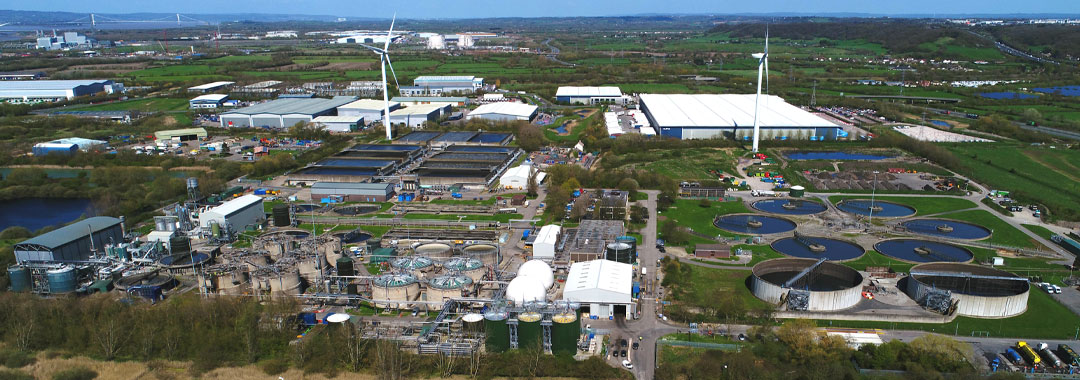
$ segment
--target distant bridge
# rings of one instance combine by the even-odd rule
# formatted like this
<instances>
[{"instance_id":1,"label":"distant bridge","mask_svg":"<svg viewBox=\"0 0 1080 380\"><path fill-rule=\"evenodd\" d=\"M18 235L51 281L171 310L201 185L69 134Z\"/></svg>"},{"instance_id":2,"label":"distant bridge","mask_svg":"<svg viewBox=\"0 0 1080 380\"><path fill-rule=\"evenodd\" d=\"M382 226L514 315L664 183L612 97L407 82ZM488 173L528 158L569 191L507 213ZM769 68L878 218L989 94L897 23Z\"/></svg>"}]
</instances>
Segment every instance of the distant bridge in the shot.
<instances>
[{"instance_id":1,"label":"distant bridge","mask_svg":"<svg viewBox=\"0 0 1080 380\"><path fill-rule=\"evenodd\" d=\"M954 98L932 97L911 96L899 95L845 95L845 97L863 99L888 99L908 101L913 103L917 101L929 103L931 102L952 103L958 103L962 100Z\"/></svg>"},{"instance_id":2,"label":"distant bridge","mask_svg":"<svg viewBox=\"0 0 1080 380\"><path fill-rule=\"evenodd\" d=\"M121 19L91 13L87 16L82 17L71 21L56 23L59 24L90 24L93 28L100 24L117 24L130 23L134 24L141 23L168 23L175 22L179 27L184 23L198 23L210 26L209 22L201 20L188 16L177 13L173 16L167 16L154 19L139 20Z\"/></svg>"}]
</instances>

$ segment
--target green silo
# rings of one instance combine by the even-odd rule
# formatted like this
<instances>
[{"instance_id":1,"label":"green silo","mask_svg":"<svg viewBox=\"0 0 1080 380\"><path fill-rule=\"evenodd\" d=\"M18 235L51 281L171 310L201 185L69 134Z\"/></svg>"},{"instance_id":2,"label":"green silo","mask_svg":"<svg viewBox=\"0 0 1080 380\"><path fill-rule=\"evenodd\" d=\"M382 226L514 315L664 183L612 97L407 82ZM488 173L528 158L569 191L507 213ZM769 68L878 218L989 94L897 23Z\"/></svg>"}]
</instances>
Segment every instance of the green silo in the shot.
<instances>
[{"instance_id":1,"label":"green silo","mask_svg":"<svg viewBox=\"0 0 1080 380\"><path fill-rule=\"evenodd\" d=\"M540 322L542 318L541 313L531 312L526 312L518 315L518 349L530 349L538 347L542 344L542 327Z\"/></svg>"},{"instance_id":2,"label":"green silo","mask_svg":"<svg viewBox=\"0 0 1080 380\"><path fill-rule=\"evenodd\" d=\"M576 353L578 340L580 336L580 320L575 312L571 311L554 315L552 319L553 323L551 328L552 342L552 350L553 354L568 354L572 355Z\"/></svg>"},{"instance_id":3,"label":"green silo","mask_svg":"<svg viewBox=\"0 0 1080 380\"><path fill-rule=\"evenodd\" d=\"M508 350L510 346L509 329L507 323L508 313L501 311L490 311L484 314L484 328L486 336L485 347L488 352L504 352Z\"/></svg>"}]
</instances>

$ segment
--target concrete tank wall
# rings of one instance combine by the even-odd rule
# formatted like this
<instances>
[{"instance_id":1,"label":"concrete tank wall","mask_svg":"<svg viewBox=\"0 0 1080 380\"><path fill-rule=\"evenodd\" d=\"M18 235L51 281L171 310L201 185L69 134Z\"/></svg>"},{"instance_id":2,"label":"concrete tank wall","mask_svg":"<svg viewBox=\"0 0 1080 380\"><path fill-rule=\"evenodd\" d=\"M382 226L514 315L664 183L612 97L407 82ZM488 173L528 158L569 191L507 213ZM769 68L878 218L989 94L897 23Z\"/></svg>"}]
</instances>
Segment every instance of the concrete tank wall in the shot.
<instances>
[{"instance_id":1,"label":"concrete tank wall","mask_svg":"<svg viewBox=\"0 0 1080 380\"><path fill-rule=\"evenodd\" d=\"M751 290L756 297L772 304L778 304L787 291L779 286L768 282L756 276L752 276L750 284Z\"/></svg>"},{"instance_id":2,"label":"concrete tank wall","mask_svg":"<svg viewBox=\"0 0 1080 380\"><path fill-rule=\"evenodd\" d=\"M854 287L852 288L826 292L818 291L814 291L810 293L809 311L832 311L845 309L855 306L861 299L861 287Z\"/></svg>"},{"instance_id":3,"label":"concrete tank wall","mask_svg":"<svg viewBox=\"0 0 1080 380\"><path fill-rule=\"evenodd\" d=\"M850 281L852 285L846 288L837 290L816 290L810 291L808 311L835 311L852 307L859 303L862 298L860 285L863 280L863 276L853 269L834 263L826 262L817 268L815 273L825 274ZM793 258L781 258L762 262L754 266L750 282L751 292L758 298L770 303L778 305L786 295L789 289L782 288L781 284L772 283L762 278L765 274L780 272L792 272L796 273L815 263L818 260Z\"/></svg>"},{"instance_id":4,"label":"concrete tank wall","mask_svg":"<svg viewBox=\"0 0 1080 380\"><path fill-rule=\"evenodd\" d=\"M906 279L905 293L918 302L933 288L950 290L952 299L956 304L956 315L980 318L1004 318L1019 315L1026 311L1031 286L1023 279L1016 280L976 279L958 278L953 280L964 284L964 288L978 290L973 292L959 292L948 282L934 275L930 280L925 276L911 276ZM1008 277L1020 277L1008 272L976 265L949 263L930 263L918 265L912 268L912 272L922 271L933 272L933 271L966 273L985 276Z\"/></svg>"},{"instance_id":5,"label":"concrete tank wall","mask_svg":"<svg viewBox=\"0 0 1080 380\"><path fill-rule=\"evenodd\" d=\"M420 284L415 282L410 284L401 286L386 286L372 285L372 299L375 303L376 307L385 308L397 308L406 309L411 307L411 301L417 300L420 295Z\"/></svg>"}]
</instances>

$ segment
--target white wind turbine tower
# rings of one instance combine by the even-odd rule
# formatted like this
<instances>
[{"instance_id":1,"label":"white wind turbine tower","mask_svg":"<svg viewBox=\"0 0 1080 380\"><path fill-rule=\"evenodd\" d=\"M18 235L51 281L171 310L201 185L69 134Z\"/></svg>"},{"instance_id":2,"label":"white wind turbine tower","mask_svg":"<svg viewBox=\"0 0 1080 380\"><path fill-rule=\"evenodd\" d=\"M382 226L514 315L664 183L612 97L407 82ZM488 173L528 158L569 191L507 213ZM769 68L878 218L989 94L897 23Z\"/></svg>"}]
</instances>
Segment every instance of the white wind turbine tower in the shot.
<instances>
[{"instance_id":1,"label":"white wind turbine tower","mask_svg":"<svg viewBox=\"0 0 1080 380\"><path fill-rule=\"evenodd\" d=\"M388 140L392 140L392 132L390 122L390 111L386 70L387 66L390 66L391 73L394 78L396 87L399 87L388 53L389 44L391 43L393 26L396 20L396 13L395 13L383 48L382 49L364 44L361 45L380 55L382 78L383 85L384 109L383 122L386 132L386 136Z\"/></svg>"},{"instance_id":2,"label":"white wind turbine tower","mask_svg":"<svg viewBox=\"0 0 1080 380\"><path fill-rule=\"evenodd\" d=\"M768 68L768 30L766 33L765 48L763 53L756 53L752 56L759 59L756 97L755 98L755 106L753 130L753 144L752 149L753 153L757 153L759 150L760 126L759 122L761 89L762 85L763 70L767 72Z\"/></svg>"}]
</instances>

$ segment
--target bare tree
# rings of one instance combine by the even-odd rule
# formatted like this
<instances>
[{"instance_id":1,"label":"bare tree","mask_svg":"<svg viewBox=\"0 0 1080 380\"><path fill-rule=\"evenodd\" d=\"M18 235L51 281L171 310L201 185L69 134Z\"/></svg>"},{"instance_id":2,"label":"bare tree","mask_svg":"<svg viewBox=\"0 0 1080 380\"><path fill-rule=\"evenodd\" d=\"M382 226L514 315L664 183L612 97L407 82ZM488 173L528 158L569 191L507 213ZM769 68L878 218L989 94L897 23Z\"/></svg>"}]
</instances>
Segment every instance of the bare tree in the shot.
<instances>
[{"instance_id":1,"label":"bare tree","mask_svg":"<svg viewBox=\"0 0 1080 380\"><path fill-rule=\"evenodd\" d=\"M400 342L392 340L378 340L375 344L375 367L378 378L384 380L401 380L406 379L412 365L412 357L402 350Z\"/></svg>"},{"instance_id":2,"label":"bare tree","mask_svg":"<svg viewBox=\"0 0 1080 380\"><path fill-rule=\"evenodd\" d=\"M545 355L541 341L537 341L526 348L526 355L527 363L526 363L530 377L536 377L541 360Z\"/></svg>"},{"instance_id":3,"label":"bare tree","mask_svg":"<svg viewBox=\"0 0 1080 380\"><path fill-rule=\"evenodd\" d=\"M11 315L10 330L15 339L16 348L25 351L30 349L35 330L36 318L32 309L30 309L24 302L21 306L17 307Z\"/></svg>"},{"instance_id":4,"label":"bare tree","mask_svg":"<svg viewBox=\"0 0 1080 380\"><path fill-rule=\"evenodd\" d=\"M446 353L439 356L439 366L441 373L441 377L445 378L450 377L453 373L454 368L455 364L455 356L453 350Z\"/></svg>"},{"instance_id":5,"label":"bare tree","mask_svg":"<svg viewBox=\"0 0 1080 380\"><path fill-rule=\"evenodd\" d=\"M469 374L471 378L476 378L478 374L481 367L483 356L480 350L482 348L478 343L471 352L469 357L468 368Z\"/></svg>"},{"instance_id":6,"label":"bare tree","mask_svg":"<svg viewBox=\"0 0 1080 380\"><path fill-rule=\"evenodd\" d=\"M369 341L361 338L360 331L354 326L348 324L341 329L343 338L342 346L345 350L345 354L343 357L344 364L353 371L359 371L365 357L367 345Z\"/></svg>"},{"instance_id":7,"label":"bare tree","mask_svg":"<svg viewBox=\"0 0 1080 380\"><path fill-rule=\"evenodd\" d=\"M114 315L100 317L93 327L93 336L99 347L104 358L108 360L113 359L129 338L131 334L131 330L123 324L122 319Z\"/></svg>"}]
</instances>

